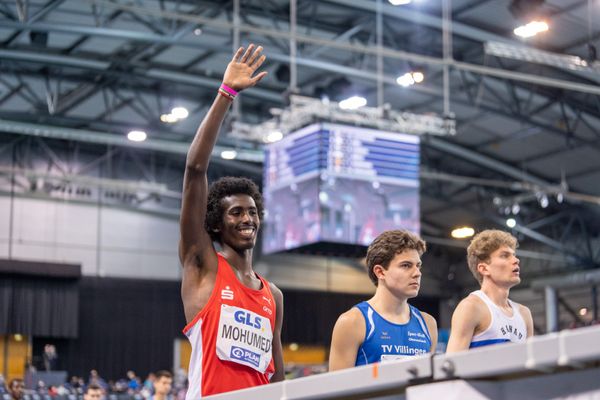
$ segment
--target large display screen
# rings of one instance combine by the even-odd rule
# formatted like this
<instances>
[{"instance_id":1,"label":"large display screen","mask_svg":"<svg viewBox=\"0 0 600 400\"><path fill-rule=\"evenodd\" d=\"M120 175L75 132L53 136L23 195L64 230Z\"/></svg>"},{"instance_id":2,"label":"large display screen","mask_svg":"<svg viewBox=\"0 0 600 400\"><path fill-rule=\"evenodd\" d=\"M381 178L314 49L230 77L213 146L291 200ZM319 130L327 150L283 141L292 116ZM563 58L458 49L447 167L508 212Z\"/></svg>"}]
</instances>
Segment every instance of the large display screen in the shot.
<instances>
[{"instance_id":1,"label":"large display screen","mask_svg":"<svg viewBox=\"0 0 600 400\"><path fill-rule=\"evenodd\" d=\"M320 123L311 125L288 135L282 140L267 146L265 152L264 176L265 218L263 229L263 253L270 253L295 249L311 244L322 242L368 246L379 233L391 229L406 229L418 234L420 229L419 194L419 171L420 149L418 136L334 124Z\"/></svg>"}]
</instances>

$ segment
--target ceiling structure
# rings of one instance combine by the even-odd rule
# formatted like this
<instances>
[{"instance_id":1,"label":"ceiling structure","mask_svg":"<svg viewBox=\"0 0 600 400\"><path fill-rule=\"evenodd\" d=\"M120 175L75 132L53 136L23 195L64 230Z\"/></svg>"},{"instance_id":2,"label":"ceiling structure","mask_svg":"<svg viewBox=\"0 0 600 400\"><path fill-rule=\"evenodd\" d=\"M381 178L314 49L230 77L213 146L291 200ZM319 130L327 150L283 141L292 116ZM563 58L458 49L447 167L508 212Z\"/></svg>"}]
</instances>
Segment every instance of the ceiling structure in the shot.
<instances>
[{"instance_id":1,"label":"ceiling structure","mask_svg":"<svg viewBox=\"0 0 600 400\"><path fill-rule=\"evenodd\" d=\"M508 216L517 220L513 232L520 238L525 281L568 271L599 269L600 265L600 68L593 51L600 46L600 0L495 1L485 0L421 0L399 7L382 0L265 1L23 0L0 0L0 174L5 180L19 171L22 190L33 191L39 179L52 179L113 188L112 200L158 212L178 213L181 168L189 142L214 97L226 64L237 46L255 42L265 46L267 79L239 96L214 153L211 177L242 173L260 180L263 143L236 134L234 121L255 125L272 117L272 110L286 107L291 93L337 101L355 94L363 95L371 108L387 104L394 110L452 118L456 124L456 135L422 135L421 196L422 233L431 244L454 249L462 258L464 243L448 239L451 229L466 224L479 229L504 226ZM549 31L527 40L517 38L512 30L527 21L529 10L549 22ZM191 116L174 124L163 123L160 116L176 106L186 106ZM407 87L396 85L396 77L417 69L424 74L424 82ZM580 296L572 293L565 300L572 311L591 304L585 289ZM133 129L146 131L149 139L141 143L127 141L125 134ZM222 160L219 155L228 148L237 150L237 160ZM450 265L439 275L453 279L455 266ZM57 183L50 191L67 190ZM81 190L81 196L91 198L89 191ZM534 11L525 5L540 4Z\"/></svg>"}]
</instances>

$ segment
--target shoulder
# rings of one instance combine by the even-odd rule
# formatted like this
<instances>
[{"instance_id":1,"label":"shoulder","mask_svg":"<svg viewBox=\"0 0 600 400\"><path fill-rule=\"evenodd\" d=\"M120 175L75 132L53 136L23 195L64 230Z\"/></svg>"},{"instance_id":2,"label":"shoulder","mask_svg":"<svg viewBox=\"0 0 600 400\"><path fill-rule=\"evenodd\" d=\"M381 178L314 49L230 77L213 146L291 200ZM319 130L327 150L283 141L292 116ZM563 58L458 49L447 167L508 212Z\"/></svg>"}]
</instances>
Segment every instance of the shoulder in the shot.
<instances>
[{"instance_id":1,"label":"shoulder","mask_svg":"<svg viewBox=\"0 0 600 400\"><path fill-rule=\"evenodd\" d=\"M452 316L452 321L453 325L456 324L472 326L476 326L484 322L489 314L487 307L483 300L475 295L469 295L458 304L455 309ZM470 321L467 324L466 321Z\"/></svg>"},{"instance_id":2,"label":"shoulder","mask_svg":"<svg viewBox=\"0 0 600 400\"><path fill-rule=\"evenodd\" d=\"M421 311L420 312L422 316L425 321L425 322L430 330L433 328L437 328L437 322L433 316L425 312Z\"/></svg>"},{"instance_id":3,"label":"shoulder","mask_svg":"<svg viewBox=\"0 0 600 400\"><path fill-rule=\"evenodd\" d=\"M283 294L281 290L273 283L272 282L268 282L269 284L269 288L276 302L280 304L283 302Z\"/></svg>"},{"instance_id":4,"label":"shoulder","mask_svg":"<svg viewBox=\"0 0 600 400\"><path fill-rule=\"evenodd\" d=\"M362 324L364 327L365 321L362 312L356 307L352 307L351 309L343 313L339 316L335 326L348 327L355 327Z\"/></svg>"},{"instance_id":5,"label":"shoulder","mask_svg":"<svg viewBox=\"0 0 600 400\"><path fill-rule=\"evenodd\" d=\"M513 301L513 302L518 309L522 316L527 319L532 319L532 314L530 310L527 306L524 305Z\"/></svg>"},{"instance_id":6,"label":"shoulder","mask_svg":"<svg viewBox=\"0 0 600 400\"><path fill-rule=\"evenodd\" d=\"M455 312L457 311L461 312L478 313L482 311L487 309L487 305L485 303L481 298L474 294L470 294L462 300L460 302L457 306Z\"/></svg>"}]
</instances>

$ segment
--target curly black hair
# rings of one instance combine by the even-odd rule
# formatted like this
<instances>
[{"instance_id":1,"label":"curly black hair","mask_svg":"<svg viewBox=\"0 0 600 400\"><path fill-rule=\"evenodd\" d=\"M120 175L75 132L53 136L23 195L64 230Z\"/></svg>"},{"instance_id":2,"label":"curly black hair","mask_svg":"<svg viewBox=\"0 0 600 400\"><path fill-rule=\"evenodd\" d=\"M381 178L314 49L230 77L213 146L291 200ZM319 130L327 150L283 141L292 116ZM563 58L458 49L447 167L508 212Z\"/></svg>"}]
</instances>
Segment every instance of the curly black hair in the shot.
<instances>
[{"instance_id":1,"label":"curly black hair","mask_svg":"<svg viewBox=\"0 0 600 400\"><path fill-rule=\"evenodd\" d=\"M252 180L242 177L223 177L212 183L209 189L207 202L207 206L205 222L205 229L208 233L213 241L220 242L220 232L216 232L212 230L220 227L224 210L222 206L221 200L225 197L237 194L246 194L253 198L257 208L258 216L262 222L264 212L263 199L258 187Z\"/></svg>"}]
</instances>

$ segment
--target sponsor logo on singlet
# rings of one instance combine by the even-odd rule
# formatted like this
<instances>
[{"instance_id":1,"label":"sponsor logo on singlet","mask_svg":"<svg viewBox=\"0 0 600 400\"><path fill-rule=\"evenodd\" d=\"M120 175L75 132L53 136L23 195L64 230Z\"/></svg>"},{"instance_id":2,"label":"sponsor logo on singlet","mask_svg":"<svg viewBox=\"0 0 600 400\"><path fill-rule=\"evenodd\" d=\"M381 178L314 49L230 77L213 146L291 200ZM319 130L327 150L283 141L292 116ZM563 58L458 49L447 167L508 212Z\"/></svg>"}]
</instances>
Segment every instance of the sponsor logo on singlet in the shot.
<instances>
[{"instance_id":1,"label":"sponsor logo on singlet","mask_svg":"<svg viewBox=\"0 0 600 400\"><path fill-rule=\"evenodd\" d=\"M503 336L512 336L520 341L523 337L523 333L521 332L516 328L509 324L500 327L500 330Z\"/></svg>"},{"instance_id":2,"label":"sponsor logo on singlet","mask_svg":"<svg viewBox=\"0 0 600 400\"><path fill-rule=\"evenodd\" d=\"M410 356L415 355L426 354L428 350L424 349L415 348L405 345L381 345L382 352L383 354L381 358L383 360L385 356L387 360L391 356Z\"/></svg>"},{"instance_id":3,"label":"sponsor logo on singlet","mask_svg":"<svg viewBox=\"0 0 600 400\"><path fill-rule=\"evenodd\" d=\"M427 344L428 343L426 335L420 332L414 332L408 331L407 335L408 337L408 341L414 342L423 343Z\"/></svg>"},{"instance_id":4,"label":"sponsor logo on singlet","mask_svg":"<svg viewBox=\"0 0 600 400\"><path fill-rule=\"evenodd\" d=\"M230 288L229 286L226 286L224 290L223 288L221 291L221 298L225 300L233 300L234 298L234 293Z\"/></svg>"},{"instance_id":5,"label":"sponsor logo on singlet","mask_svg":"<svg viewBox=\"0 0 600 400\"><path fill-rule=\"evenodd\" d=\"M221 308L216 348L218 358L222 360L234 362L250 367L262 373L265 372L272 358L272 345L273 333L270 320L268 318L246 309L229 305L223 304Z\"/></svg>"},{"instance_id":6,"label":"sponsor logo on singlet","mask_svg":"<svg viewBox=\"0 0 600 400\"><path fill-rule=\"evenodd\" d=\"M259 367L260 361L260 354L251 351L240 347L232 346L231 349L231 355L230 353L231 358L252 364L255 368Z\"/></svg>"}]
</instances>

